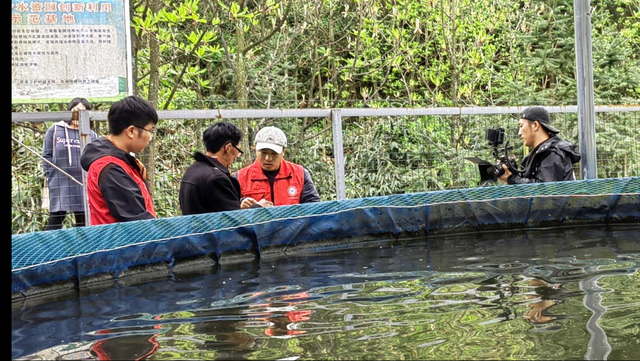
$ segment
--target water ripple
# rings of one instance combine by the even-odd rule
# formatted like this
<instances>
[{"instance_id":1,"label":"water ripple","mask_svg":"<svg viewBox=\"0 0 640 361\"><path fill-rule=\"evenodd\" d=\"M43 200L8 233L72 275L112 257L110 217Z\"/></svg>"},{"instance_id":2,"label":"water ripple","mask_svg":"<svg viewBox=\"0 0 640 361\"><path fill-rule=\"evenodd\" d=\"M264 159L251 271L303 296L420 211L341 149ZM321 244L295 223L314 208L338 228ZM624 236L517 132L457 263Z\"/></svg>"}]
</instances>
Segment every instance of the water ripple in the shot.
<instances>
[{"instance_id":1,"label":"water ripple","mask_svg":"<svg viewBox=\"0 0 640 361\"><path fill-rule=\"evenodd\" d=\"M83 297L79 303L46 304L14 315L13 349L13 359L72 358L94 358L98 355L127 359L150 357L157 359L265 359L284 360L342 358L396 359L582 359L590 347L602 353L586 328L596 306L601 310L597 324L610 346L609 359L630 359L637 355L638 325L640 321L640 285L638 232L602 235L596 231L567 238L554 238L556 243L519 238L454 243L443 240L425 251L423 245L358 250L358 257L352 257L348 250L322 256L290 257L291 267L275 261L257 267L247 266L210 275L120 289ZM26 341L50 347L29 353ZM31 326L36 330L58 329L59 333L30 331ZM505 252L505 243L513 248ZM290 277L292 269L299 273Z\"/></svg>"}]
</instances>

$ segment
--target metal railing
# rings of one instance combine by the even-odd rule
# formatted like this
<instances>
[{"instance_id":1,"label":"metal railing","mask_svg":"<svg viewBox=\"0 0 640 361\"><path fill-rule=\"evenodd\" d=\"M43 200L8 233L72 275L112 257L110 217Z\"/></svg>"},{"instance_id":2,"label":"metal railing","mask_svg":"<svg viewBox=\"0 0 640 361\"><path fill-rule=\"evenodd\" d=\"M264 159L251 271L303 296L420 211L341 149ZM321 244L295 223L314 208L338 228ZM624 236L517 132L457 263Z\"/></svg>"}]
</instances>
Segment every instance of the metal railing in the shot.
<instances>
[{"instance_id":1,"label":"metal railing","mask_svg":"<svg viewBox=\"0 0 640 361\"><path fill-rule=\"evenodd\" d=\"M525 106L509 107L413 108L255 109L176 110L159 112L158 136L154 137L156 168L154 201L161 216L179 216L177 197L180 178L192 160L193 151L202 151L202 131L211 123L224 120L237 124L239 119L248 119L250 129L246 139L252 140L257 129L267 125L276 125L284 130L289 140L286 158L309 168L323 201L329 200L478 186L479 176L475 165L464 159L469 156L478 156L493 161L483 135L487 128L503 127L517 157L521 159L527 151L517 136L517 115ZM596 106L596 126L597 174L599 178L638 176L640 172L640 143L637 138L640 127L640 106ZM38 201L26 201L20 197L39 198L40 184L20 184L23 178L26 182L40 172L42 160L34 156L34 152L20 150L28 146L41 152L44 132L55 121L72 118L72 111L42 113L11 113L15 136L12 169L17 169L16 164L33 163L21 169L28 169L32 177L13 176L12 199L14 218L25 212L42 221L47 213L40 211ZM561 130L560 136L578 145L578 131L577 106L547 107L552 116L552 123ZM107 111L81 111L80 116L80 134L88 134L90 121L97 123L107 121ZM250 163L255 156L245 150L244 164ZM14 232L39 230L33 226L17 228ZM580 178L582 173L578 167L575 174Z\"/></svg>"}]
</instances>

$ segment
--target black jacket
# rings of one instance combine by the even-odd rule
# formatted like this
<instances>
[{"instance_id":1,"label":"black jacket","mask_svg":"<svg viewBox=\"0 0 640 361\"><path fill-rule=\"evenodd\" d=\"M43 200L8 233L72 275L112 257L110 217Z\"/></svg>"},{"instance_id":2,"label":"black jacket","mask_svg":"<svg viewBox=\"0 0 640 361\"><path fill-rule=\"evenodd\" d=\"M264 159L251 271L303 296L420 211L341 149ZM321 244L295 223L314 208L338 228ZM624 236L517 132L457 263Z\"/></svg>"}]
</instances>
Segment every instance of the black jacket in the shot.
<instances>
[{"instance_id":1,"label":"black jacket","mask_svg":"<svg viewBox=\"0 0 640 361\"><path fill-rule=\"evenodd\" d=\"M179 203L183 215L235 210L240 209L241 195L239 182L231 176L228 170L216 159L199 152L194 153L195 161L186 171L181 181L179 192Z\"/></svg>"},{"instance_id":2,"label":"black jacket","mask_svg":"<svg viewBox=\"0 0 640 361\"><path fill-rule=\"evenodd\" d=\"M98 185L102 196L105 200L112 216L121 222L139 220L152 219L157 218L147 210L145 204L145 199L140 188L134 179L125 172L125 170L116 164L109 164L103 168L99 176ZM105 156L112 156L120 159L127 163L131 168L141 174L143 172L135 157L124 151L118 148L108 139L104 137L100 137L86 146L80 158L80 163L83 169L88 172L91 165L95 161Z\"/></svg>"},{"instance_id":3,"label":"black jacket","mask_svg":"<svg viewBox=\"0 0 640 361\"><path fill-rule=\"evenodd\" d=\"M524 170L522 174L512 174L508 179L508 184L517 184L560 181L575 180L575 175L573 169L573 164L579 162L581 158L577 146L567 141L561 139L557 136L553 136L546 141L542 143L523 159L522 164Z\"/></svg>"}]
</instances>

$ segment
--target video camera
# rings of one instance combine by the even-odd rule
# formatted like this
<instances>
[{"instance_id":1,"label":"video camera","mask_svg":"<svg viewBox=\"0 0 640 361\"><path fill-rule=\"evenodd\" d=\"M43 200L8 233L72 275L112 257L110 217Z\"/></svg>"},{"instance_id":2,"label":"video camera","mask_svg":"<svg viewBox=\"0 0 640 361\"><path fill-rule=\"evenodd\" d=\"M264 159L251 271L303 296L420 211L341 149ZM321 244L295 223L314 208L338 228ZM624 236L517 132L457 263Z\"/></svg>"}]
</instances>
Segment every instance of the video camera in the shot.
<instances>
[{"instance_id":1,"label":"video camera","mask_svg":"<svg viewBox=\"0 0 640 361\"><path fill-rule=\"evenodd\" d=\"M502 149L498 148L503 144L505 131L503 127L496 129L486 129L485 138L490 146L493 148L492 153L494 157L499 162L496 164L491 163L476 157L467 157L466 159L478 164L481 178L481 185L491 182L496 182L498 178L504 174L503 164L507 165L510 171L515 174L522 173L517 168L515 160L509 158L507 154L510 149L512 148L507 141Z\"/></svg>"}]
</instances>

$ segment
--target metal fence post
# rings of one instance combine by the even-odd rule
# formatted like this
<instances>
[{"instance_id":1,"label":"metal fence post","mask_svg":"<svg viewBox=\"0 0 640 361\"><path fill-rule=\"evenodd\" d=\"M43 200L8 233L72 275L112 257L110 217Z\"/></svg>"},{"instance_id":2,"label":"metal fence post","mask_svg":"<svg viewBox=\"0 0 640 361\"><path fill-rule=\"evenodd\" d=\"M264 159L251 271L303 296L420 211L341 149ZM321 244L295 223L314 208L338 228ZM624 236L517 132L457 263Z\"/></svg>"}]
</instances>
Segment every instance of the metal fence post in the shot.
<instances>
[{"instance_id":1,"label":"metal fence post","mask_svg":"<svg viewBox=\"0 0 640 361\"><path fill-rule=\"evenodd\" d=\"M80 115L79 124L80 140L81 154L84 152L86 145L91 142L90 111L87 110L79 111ZM90 213L88 196L87 187L87 172L82 168L82 185L84 196L84 202L85 226L91 225L90 219Z\"/></svg>"},{"instance_id":2,"label":"metal fence post","mask_svg":"<svg viewBox=\"0 0 640 361\"><path fill-rule=\"evenodd\" d=\"M579 134L578 138L581 157L580 166L581 179L597 179L596 147L595 140L595 117L593 83L593 68L591 35L590 14L590 0L574 0L574 20L576 56L577 94L578 120Z\"/></svg>"},{"instance_id":3,"label":"metal fence post","mask_svg":"<svg viewBox=\"0 0 640 361\"><path fill-rule=\"evenodd\" d=\"M331 114L332 122L333 144L333 151L335 171L336 194L337 200L342 200L346 199L345 174L345 168L343 148L342 118L341 113L341 109L332 109Z\"/></svg>"}]
</instances>

